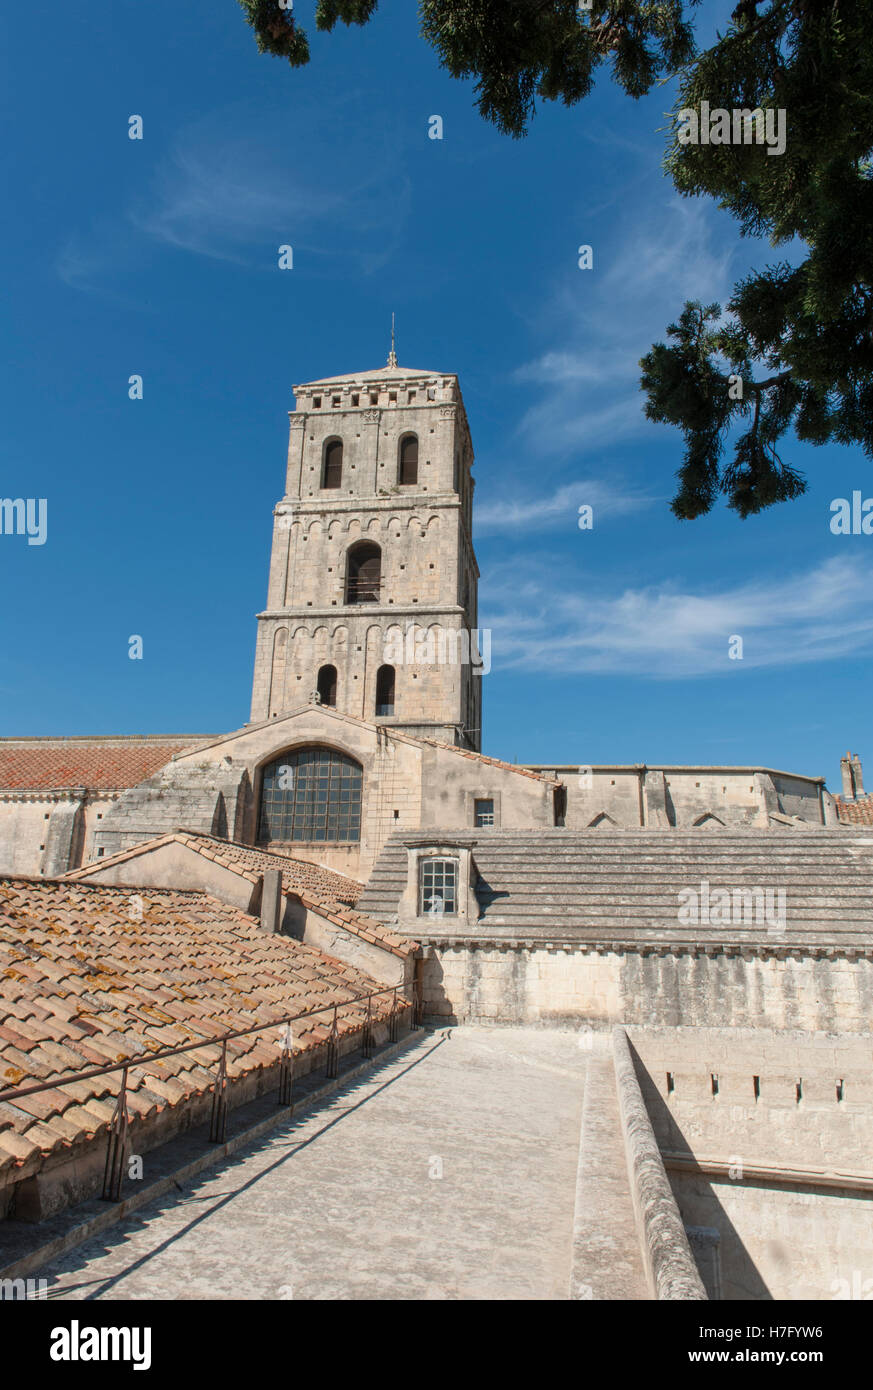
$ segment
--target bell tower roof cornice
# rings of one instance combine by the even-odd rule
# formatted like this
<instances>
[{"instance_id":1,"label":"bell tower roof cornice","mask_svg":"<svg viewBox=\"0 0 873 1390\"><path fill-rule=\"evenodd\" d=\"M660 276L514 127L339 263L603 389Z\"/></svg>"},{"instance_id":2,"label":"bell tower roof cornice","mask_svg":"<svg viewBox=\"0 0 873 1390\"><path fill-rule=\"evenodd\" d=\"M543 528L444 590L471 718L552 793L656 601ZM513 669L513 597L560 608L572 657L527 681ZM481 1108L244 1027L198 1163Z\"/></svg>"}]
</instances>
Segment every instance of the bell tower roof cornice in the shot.
<instances>
[{"instance_id":1,"label":"bell tower roof cornice","mask_svg":"<svg viewBox=\"0 0 873 1390\"><path fill-rule=\"evenodd\" d=\"M406 381L414 379L435 383L441 380L457 380L456 374L423 369L406 368L395 365L388 365L376 369L330 377L297 384L292 388L295 394L302 390L346 384L358 384L362 386L370 382L385 382L391 380L401 380Z\"/></svg>"}]
</instances>

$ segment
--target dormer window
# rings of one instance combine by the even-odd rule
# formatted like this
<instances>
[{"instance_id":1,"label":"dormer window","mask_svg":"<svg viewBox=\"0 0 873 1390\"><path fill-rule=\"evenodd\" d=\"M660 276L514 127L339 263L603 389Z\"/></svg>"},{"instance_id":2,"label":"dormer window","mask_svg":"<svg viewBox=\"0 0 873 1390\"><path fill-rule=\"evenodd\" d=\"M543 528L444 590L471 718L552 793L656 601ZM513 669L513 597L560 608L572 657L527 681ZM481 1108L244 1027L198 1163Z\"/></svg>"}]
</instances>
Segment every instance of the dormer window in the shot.
<instances>
[{"instance_id":1,"label":"dormer window","mask_svg":"<svg viewBox=\"0 0 873 1390\"><path fill-rule=\"evenodd\" d=\"M419 915L438 916L457 915L458 867L458 860L453 858L434 858L422 858L419 862Z\"/></svg>"}]
</instances>

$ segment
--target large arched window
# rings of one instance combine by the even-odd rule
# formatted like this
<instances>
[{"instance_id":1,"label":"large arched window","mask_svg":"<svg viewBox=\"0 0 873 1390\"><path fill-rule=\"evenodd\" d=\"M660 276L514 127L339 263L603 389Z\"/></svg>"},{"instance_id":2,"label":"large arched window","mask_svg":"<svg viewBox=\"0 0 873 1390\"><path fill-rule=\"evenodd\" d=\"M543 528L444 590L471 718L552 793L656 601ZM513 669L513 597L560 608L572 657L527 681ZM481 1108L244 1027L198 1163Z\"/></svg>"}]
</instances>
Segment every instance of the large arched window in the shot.
<instances>
[{"instance_id":1,"label":"large arched window","mask_svg":"<svg viewBox=\"0 0 873 1390\"><path fill-rule=\"evenodd\" d=\"M337 695L337 671L335 666L329 664L321 667L318 672L317 687L321 705L335 707Z\"/></svg>"},{"instance_id":2,"label":"large arched window","mask_svg":"<svg viewBox=\"0 0 873 1390\"><path fill-rule=\"evenodd\" d=\"M343 446L342 440L332 440L327 443L324 451L322 481L322 489L340 488L342 480Z\"/></svg>"},{"instance_id":3,"label":"large arched window","mask_svg":"<svg viewBox=\"0 0 873 1390\"><path fill-rule=\"evenodd\" d=\"M294 841L358 841L360 837L362 787L362 766L351 758L332 749L315 746L296 750L279 757L264 767L260 799L258 839L260 843Z\"/></svg>"},{"instance_id":4,"label":"large arched window","mask_svg":"<svg viewBox=\"0 0 873 1390\"><path fill-rule=\"evenodd\" d=\"M381 552L379 546L371 542L362 542L352 547L348 554L348 564L346 600L350 604L359 604L379 601L381 578Z\"/></svg>"},{"instance_id":5,"label":"large arched window","mask_svg":"<svg viewBox=\"0 0 873 1390\"><path fill-rule=\"evenodd\" d=\"M390 665L383 665L378 669L376 681L376 705L375 712L377 717L389 717L394 715L395 695L395 668Z\"/></svg>"},{"instance_id":6,"label":"large arched window","mask_svg":"<svg viewBox=\"0 0 873 1390\"><path fill-rule=\"evenodd\" d=\"M400 442L399 455L398 481L400 485L416 484L418 477L418 437L411 434L403 437Z\"/></svg>"}]
</instances>

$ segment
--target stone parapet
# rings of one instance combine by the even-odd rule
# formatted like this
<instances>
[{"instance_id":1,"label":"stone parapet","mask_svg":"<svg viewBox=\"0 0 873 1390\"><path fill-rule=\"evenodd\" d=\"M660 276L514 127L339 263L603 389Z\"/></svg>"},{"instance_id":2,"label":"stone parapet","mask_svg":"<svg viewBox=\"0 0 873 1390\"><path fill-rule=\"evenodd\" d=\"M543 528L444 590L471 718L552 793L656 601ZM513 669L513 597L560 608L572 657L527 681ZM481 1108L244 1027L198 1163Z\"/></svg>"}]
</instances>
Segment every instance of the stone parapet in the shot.
<instances>
[{"instance_id":1,"label":"stone parapet","mask_svg":"<svg viewBox=\"0 0 873 1390\"><path fill-rule=\"evenodd\" d=\"M639 1085L626 1032L617 1026L613 1032L613 1040L616 1080L627 1162L643 1257L653 1297L659 1300L704 1301L707 1297L665 1169Z\"/></svg>"}]
</instances>

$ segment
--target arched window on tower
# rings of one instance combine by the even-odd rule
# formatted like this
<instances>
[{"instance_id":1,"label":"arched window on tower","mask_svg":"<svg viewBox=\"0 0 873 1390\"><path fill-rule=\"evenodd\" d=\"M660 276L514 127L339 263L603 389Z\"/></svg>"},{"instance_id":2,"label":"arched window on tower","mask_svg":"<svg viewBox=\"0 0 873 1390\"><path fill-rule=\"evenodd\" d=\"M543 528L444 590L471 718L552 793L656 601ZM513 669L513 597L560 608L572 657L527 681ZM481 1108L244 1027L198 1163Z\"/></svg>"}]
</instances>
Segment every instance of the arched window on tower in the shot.
<instances>
[{"instance_id":1,"label":"arched window on tower","mask_svg":"<svg viewBox=\"0 0 873 1390\"><path fill-rule=\"evenodd\" d=\"M317 688L321 704L330 707L336 707L337 687L337 671L335 666L329 664L321 667L318 673Z\"/></svg>"},{"instance_id":2,"label":"arched window on tower","mask_svg":"<svg viewBox=\"0 0 873 1390\"><path fill-rule=\"evenodd\" d=\"M346 591L346 603L351 604L359 604L379 601L381 581L381 552L379 546L371 542L361 542L348 551L348 565Z\"/></svg>"},{"instance_id":3,"label":"arched window on tower","mask_svg":"<svg viewBox=\"0 0 873 1390\"><path fill-rule=\"evenodd\" d=\"M394 715L395 709L395 668L390 665L383 665L378 669L376 683L376 704L375 713L377 717L389 717Z\"/></svg>"},{"instance_id":4,"label":"arched window on tower","mask_svg":"<svg viewBox=\"0 0 873 1390\"><path fill-rule=\"evenodd\" d=\"M328 442L325 447L323 460L322 489L340 488L342 480L343 444L341 440L336 439Z\"/></svg>"},{"instance_id":5,"label":"arched window on tower","mask_svg":"<svg viewBox=\"0 0 873 1390\"><path fill-rule=\"evenodd\" d=\"M418 475L418 439L416 435L411 434L403 437L400 442L398 480L400 485L409 485L417 483Z\"/></svg>"}]
</instances>

